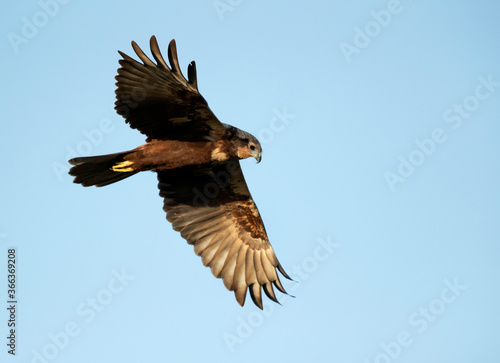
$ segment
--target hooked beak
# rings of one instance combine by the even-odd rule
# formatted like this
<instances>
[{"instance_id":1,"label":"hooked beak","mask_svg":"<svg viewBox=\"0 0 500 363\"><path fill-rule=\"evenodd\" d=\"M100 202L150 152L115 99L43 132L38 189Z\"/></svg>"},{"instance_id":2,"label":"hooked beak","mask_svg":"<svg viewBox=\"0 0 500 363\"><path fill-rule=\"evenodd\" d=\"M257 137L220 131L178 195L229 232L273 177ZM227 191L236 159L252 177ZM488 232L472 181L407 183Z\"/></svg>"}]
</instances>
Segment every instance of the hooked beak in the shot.
<instances>
[{"instance_id":1,"label":"hooked beak","mask_svg":"<svg viewBox=\"0 0 500 363\"><path fill-rule=\"evenodd\" d=\"M261 163L260 162L262 158L261 152L260 152L256 155L254 155L254 156L257 161L257 163Z\"/></svg>"}]
</instances>

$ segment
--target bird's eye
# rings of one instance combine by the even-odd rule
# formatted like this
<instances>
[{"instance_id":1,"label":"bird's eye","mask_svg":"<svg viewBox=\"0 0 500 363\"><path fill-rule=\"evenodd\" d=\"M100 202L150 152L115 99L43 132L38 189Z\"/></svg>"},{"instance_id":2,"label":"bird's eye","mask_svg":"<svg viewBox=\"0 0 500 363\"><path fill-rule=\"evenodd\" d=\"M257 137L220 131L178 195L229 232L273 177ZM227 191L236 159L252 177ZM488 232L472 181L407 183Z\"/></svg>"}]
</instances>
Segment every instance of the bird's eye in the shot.
<instances>
[{"instance_id":1,"label":"bird's eye","mask_svg":"<svg viewBox=\"0 0 500 363\"><path fill-rule=\"evenodd\" d=\"M256 146L255 148L255 145L251 144L253 145L251 145L248 147L252 150L255 150Z\"/></svg>"}]
</instances>

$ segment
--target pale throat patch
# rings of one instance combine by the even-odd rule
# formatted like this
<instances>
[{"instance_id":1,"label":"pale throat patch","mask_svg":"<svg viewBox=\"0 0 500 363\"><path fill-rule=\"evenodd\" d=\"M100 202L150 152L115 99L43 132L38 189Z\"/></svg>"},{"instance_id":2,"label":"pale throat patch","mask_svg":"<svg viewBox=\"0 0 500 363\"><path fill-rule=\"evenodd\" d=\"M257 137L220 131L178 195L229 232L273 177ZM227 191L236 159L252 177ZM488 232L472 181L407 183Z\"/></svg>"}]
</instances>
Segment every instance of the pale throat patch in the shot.
<instances>
[{"instance_id":1,"label":"pale throat patch","mask_svg":"<svg viewBox=\"0 0 500 363\"><path fill-rule=\"evenodd\" d=\"M253 157L252 156L248 150L247 147L239 147L237 151L237 154L239 158L244 159L251 157Z\"/></svg>"}]
</instances>

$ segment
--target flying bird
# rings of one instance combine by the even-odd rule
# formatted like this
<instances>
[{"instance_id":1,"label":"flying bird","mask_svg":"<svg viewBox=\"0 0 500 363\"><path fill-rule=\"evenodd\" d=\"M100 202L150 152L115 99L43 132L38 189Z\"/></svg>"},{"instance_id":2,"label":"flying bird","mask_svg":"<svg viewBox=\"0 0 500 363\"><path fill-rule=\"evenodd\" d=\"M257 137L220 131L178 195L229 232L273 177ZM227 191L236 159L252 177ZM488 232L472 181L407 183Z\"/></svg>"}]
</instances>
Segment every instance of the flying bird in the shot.
<instances>
[{"instance_id":1,"label":"flying bird","mask_svg":"<svg viewBox=\"0 0 500 363\"><path fill-rule=\"evenodd\" d=\"M290 279L280 264L270 243L260 214L245 181L239 160L253 157L260 163L262 150L260 143L254 136L233 126L219 122L198 90L195 61L188 65L188 79L184 77L179 66L175 41L171 41L168 48L168 64L162 55L156 39L153 35L149 41L154 63L133 40L132 47L142 63L119 51L122 57L116 78L117 82L115 109L118 114L124 117L129 126L147 136L146 143L132 150L107 155L75 158L68 161L73 166L68 173L74 177L74 182L86 186L106 186L143 171L153 171L157 173L160 195L164 200L163 206L167 219L188 243L194 246L194 251L217 279L221 277L226 288L234 292L237 302L243 307L248 289L254 303L262 310L262 289L273 302L278 302L273 287L286 294L277 272Z\"/></svg>"}]
</instances>

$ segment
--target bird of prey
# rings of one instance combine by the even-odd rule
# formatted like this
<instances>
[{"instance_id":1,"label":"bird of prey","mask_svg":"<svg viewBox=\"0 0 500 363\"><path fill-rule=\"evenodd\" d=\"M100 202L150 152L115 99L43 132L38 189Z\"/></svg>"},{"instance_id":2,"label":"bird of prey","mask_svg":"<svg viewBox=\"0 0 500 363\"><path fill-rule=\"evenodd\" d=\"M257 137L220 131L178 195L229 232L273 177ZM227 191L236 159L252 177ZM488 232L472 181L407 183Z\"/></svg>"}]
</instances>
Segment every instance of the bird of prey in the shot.
<instances>
[{"instance_id":1,"label":"bird of prey","mask_svg":"<svg viewBox=\"0 0 500 363\"><path fill-rule=\"evenodd\" d=\"M132 150L108 155L74 158L68 161L73 166L68 173L74 177L74 182L86 186L106 186L131 176L139 172L149 170L157 173L159 184L160 196L164 198L163 208L174 229L193 246L195 252L216 278L221 278L226 288L234 292L237 302L243 307L248 289L254 303L262 310L262 289L271 300L278 302L273 287L286 294L278 276L277 269L285 278L290 279L280 264L270 243L261 217L248 189L238 160L253 157L260 163L262 149L258 140L252 135L235 127L220 122L210 109L207 103L198 90L195 61L188 65L188 79L184 77L179 66L175 41L171 41L168 48L168 64L161 54L156 38L151 36L150 46L155 62L150 59L133 40L132 47L142 63L119 51L122 57L116 78L117 82L115 109L132 128L147 136L146 143Z\"/></svg>"}]
</instances>

